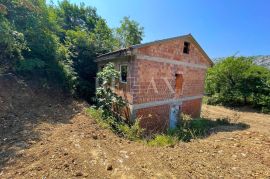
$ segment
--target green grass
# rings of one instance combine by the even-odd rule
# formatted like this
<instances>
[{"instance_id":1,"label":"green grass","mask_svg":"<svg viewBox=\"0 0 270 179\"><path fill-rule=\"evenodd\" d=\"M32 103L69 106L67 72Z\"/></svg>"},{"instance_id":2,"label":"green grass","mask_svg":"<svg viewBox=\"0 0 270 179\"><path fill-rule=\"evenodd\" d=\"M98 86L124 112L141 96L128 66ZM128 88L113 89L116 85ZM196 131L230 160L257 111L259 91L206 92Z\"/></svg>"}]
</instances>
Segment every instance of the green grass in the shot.
<instances>
[{"instance_id":1,"label":"green grass","mask_svg":"<svg viewBox=\"0 0 270 179\"><path fill-rule=\"evenodd\" d=\"M220 126L236 126L240 128L238 129L244 129L248 127L247 125L242 123L232 124L228 118L217 119L215 120L211 120L203 118L199 118L193 119L190 116L186 115L182 115L181 117L181 121L175 129L169 129L166 133L161 135L157 135L152 139L150 139L147 143L148 145L153 146L170 146L174 145L179 141L189 142L193 139L197 139L206 137L211 134L211 129Z\"/></svg>"},{"instance_id":2,"label":"green grass","mask_svg":"<svg viewBox=\"0 0 270 179\"><path fill-rule=\"evenodd\" d=\"M139 124L139 119L133 125L129 125L122 121L120 121L113 117L105 117L103 111L94 107L91 107L86 110L86 112L91 118L95 119L100 126L104 128L108 128L121 137L127 138L129 140L145 142L149 146L161 147L168 146L174 146L177 142L181 141L188 142L192 139L197 139L207 137L210 133L210 129L220 126L225 126L236 125L243 129L248 127L244 124L232 124L229 119L225 118L213 120L203 118L199 118L193 119L187 115L181 115L181 119L179 123L175 129L170 129L164 134L159 134L149 137L152 139L146 139L143 135L143 130Z\"/></svg>"},{"instance_id":3,"label":"green grass","mask_svg":"<svg viewBox=\"0 0 270 179\"><path fill-rule=\"evenodd\" d=\"M161 135L156 135L154 138L149 141L148 142L147 144L151 146L157 146L161 147L168 146L173 146L178 142L177 138L176 138L173 136L168 135L164 134L159 134Z\"/></svg>"},{"instance_id":4,"label":"green grass","mask_svg":"<svg viewBox=\"0 0 270 179\"><path fill-rule=\"evenodd\" d=\"M109 121L105 121L102 116L103 111L99 109L93 108L95 107L91 107L86 109L86 114L90 117L94 119L102 128L110 128L110 126L108 122Z\"/></svg>"},{"instance_id":5,"label":"green grass","mask_svg":"<svg viewBox=\"0 0 270 179\"><path fill-rule=\"evenodd\" d=\"M223 126L230 125L230 121L227 119L217 119L216 121L203 118L198 118L194 119L185 117L183 117L180 124L175 129L171 130L168 131L168 135L175 136L179 139L179 140L188 142L189 141L192 139L196 139L205 137L210 134L209 133L210 129L215 127L223 125Z\"/></svg>"}]
</instances>

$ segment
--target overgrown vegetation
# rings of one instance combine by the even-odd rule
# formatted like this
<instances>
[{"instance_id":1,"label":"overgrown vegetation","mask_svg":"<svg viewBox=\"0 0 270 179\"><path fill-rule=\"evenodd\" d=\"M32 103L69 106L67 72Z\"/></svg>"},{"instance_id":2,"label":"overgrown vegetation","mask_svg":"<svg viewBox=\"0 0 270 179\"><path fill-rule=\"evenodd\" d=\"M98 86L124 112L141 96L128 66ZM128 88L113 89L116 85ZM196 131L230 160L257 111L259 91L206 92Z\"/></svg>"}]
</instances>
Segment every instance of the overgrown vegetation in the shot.
<instances>
[{"instance_id":1,"label":"overgrown vegetation","mask_svg":"<svg viewBox=\"0 0 270 179\"><path fill-rule=\"evenodd\" d=\"M160 134L156 135L153 139L149 140L148 143L151 146L173 146L179 141L189 142L193 139L197 139L206 137L212 133L213 129L217 128L221 126L235 126L239 129L244 129L248 128L248 125L241 123L231 123L231 121L227 118L225 118L213 120L202 118L198 118L194 119L189 116L190 115L181 114L178 125L175 129L170 129L164 134Z\"/></svg>"},{"instance_id":2,"label":"overgrown vegetation","mask_svg":"<svg viewBox=\"0 0 270 179\"><path fill-rule=\"evenodd\" d=\"M263 112L270 113L270 72L267 68L255 65L252 62L252 58L240 57L236 57L232 56L220 61L213 67L208 70L206 81L206 91L208 95L207 104L217 104L233 106L251 105L255 108L259 109Z\"/></svg>"},{"instance_id":3,"label":"overgrown vegetation","mask_svg":"<svg viewBox=\"0 0 270 179\"><path fill-rule=\"evenodd\" d=\"M82 4L78 5L70 3L68 0L59 1L58 5L51 4L45 0L0 0L0 67L1 71L10 72L14 72L31 78L35 77L61 86L75 95L90 101L95 92L95 80L97 69L94 59L101 54L115 50L119 48L141 42L143 35L143 28L136 22L126 17L121 22L120 27L115 29L109 28L105 20L98 15L95 8Z\"/></svg>"},{"instance_id":4,"label":"overgrown vegetation","mask_svg":"<svg viewBox=\"0 0 270 179\"><path fill-rule=\"evenodd\" d=\"M98 79L100 83L100 87L97 88L96 96L97 100L97 104L99 108L103 110L103 112L106 117L113 116L117 118L119 118L119 120L123 120L121 114L125 107L126 107L127 103L122 97L117 95L113 90L114 87L115 89L115 83L119 80L120 72L116 70L114 64L112 63L108 63L97 75Z\"/></svg>"},{"instance_id":5,"label":"overgrown vegetation","mask_svg":"<svg viewBox=\"0 0 270 179\"><path fill-rule=\"evenodd\" d=\"M127 103L122 97L117 95L113 90L114 86L119 80L120 73L115 68L114 63L108 63L97 75L98 79L100 83L100 87L98 87L96 95L98 108L95 109L94 107L88 109L86 114L88 114L97 121L100 125L104 127L109 128L117 134L131 140L136 140L141 138L143 131L140 127L138 119L134 124L127 119L121 115L123 110L125 110Z\"/></svg>"},{"instance_id":6,"label":"overgrown vegetation","mask_svg":"<svg viewBox=\"0 0 270 179\"><path fill-rule=\"evenodd\" d=\"M104 115L104 111L103 110L99 108L91 107L86 110L86 113L92 118L96 120L96 121L101 127L110 129L115 133L120 136L126 138L130 140L140 140L142 137L143 130L139 125L139 120L137 120L134 124L130 125L129 125L123 121L111 116Z\"/></svg>"}]
</instances>

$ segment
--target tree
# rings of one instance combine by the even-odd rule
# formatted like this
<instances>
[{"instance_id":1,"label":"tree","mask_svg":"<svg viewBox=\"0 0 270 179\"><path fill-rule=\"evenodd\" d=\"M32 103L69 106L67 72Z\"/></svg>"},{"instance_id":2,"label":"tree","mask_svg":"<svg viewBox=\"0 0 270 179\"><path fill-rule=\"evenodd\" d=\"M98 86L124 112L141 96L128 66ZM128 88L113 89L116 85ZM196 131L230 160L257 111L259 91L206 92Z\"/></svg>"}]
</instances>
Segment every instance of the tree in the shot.
<instances>
[{"instance_id":1,"label":"tree","mask_svg":"<svg viewBox=\"0 0 270 179\"><path fill-rule=\"evenodd\" d=\"M269 86L270 76L270 71L264 67L258 66L253 64L251 58L241 57L230 57L218 62L214 67L209 69L207 74L206 83L206 92L210 97L208 102L213 104L238 105L245 105L250 104L261 109L265 108L270 110L269 102L270 84Z\"/></svg>"},{"instance_id":2,"label":"tree","mask_svg":"<svg viewBox=\"0 0 270 179\"><path fill-rule=\"evenodd\" d=\"M9 7L7 3L0 1L0 52L1 50L0 57L0 65L5 68L9 69L10 68L14 65L17 60L22 59L23 59L22 52L22 51L27 49L26 43L24 38L24 34L21 33L17 31L13 24L11 23L7 17L9 16L9 11L8 6Z\"/></svg>"},{"instance_id":3,"label":"tree","mask_svg":"<svg viewBox=\"0 0 270 179\"><path fill-rule=\"evenodd\" d=\"M59 7L54 7L57 15L57 21L61 27L61 31L59 34L61 43L65 44L64 46L68 47L68 51L71 52L70 58L72 62L65 65L69 69L71 69L67 71L75 71L71 74L76 74L76 79L77 81L75 89L77 96L82 97L90 101L95 95L95 80L97 69L96 63L94 61L98 55L112 51L115 47L116 41L113 36L112 31L107 25L105 20L96 14L96 9L82 4L79 6L75 4L71 4L69 1L65 0L59 3Z\"/></svg>"},{"instance_id":4,"label":"tree","mask_svg":"<svg viewBox=\"0 0 270 179\"><path fill-rule=\"evenodd\" d=\"M118 46L117 41L113 36L113 32L112 31L108 26L106 23L106 21L102 19L100 19L97 23L93 33L93 37L95 42L95 45L98 51L98 55L99 54L107 53L113 50L116 50Z\"/></svg>"},{"instance_id":5,"label":"tree","mask_svg":"<svg viewBox=\"0 0 270 179\"><path fill-rule=\"evenodd\" d=\"M120 47L122 48L132 46L130 45L140 44L144 36L144 28L139 25L139 23L133 20L130 20L130 18L125 16L121 22L121 26L120 27L116 29L116 38L118 41Z\"/></svg>"},{"instance_id":6,"label":"tree","mask_svg":"<svg viewBox=\"0 0 270 179\"><path fill-rule=\"evenodd\" d=\"M95 95L95 80L97 69L96 63L94 61L98 55L118 49L120 43L113 33L113 29L109 28L105 20L98 15L95 8L83 4L78 5L70 3L68 0L59 1L57 5L47 3L46 0L0 0L0 65L1 71L4 68L28 77L42 78L42 81L46 80L48 84L58 84L67 89L76 95L90 101ZM126 44L131 44L140 43L143 35L143 30L137 22L124 18L122 25L119 29L119 37L121 37L121 43Z\"/></svg>"},{"instance_id":7,"label":"tree","mask_svg":"<svg viewBox=\"0 0 270 179\"><path fill-rule=\"evenodd\" d=\"M60 23L64 30L74 30L79 27L79 28L90 31L94 29L97 22L100 18L97 14L95 8L88 6L84 6L86 5L82 2L79 6L75 4L70 3L68 0L64 0L60 2L59 3L59 8L57 8L58 16L59 20L58 22Z\"/></svg>"}]
</instances>

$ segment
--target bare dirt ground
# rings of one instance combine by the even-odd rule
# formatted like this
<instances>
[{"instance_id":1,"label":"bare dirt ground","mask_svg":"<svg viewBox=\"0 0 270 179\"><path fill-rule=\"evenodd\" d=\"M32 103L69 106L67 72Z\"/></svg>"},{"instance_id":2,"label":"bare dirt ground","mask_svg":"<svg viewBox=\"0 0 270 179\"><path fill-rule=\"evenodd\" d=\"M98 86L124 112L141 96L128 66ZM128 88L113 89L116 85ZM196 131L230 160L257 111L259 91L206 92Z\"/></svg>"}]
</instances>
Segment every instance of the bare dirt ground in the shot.
<instances>
[{"instance_id":1,"label":"bare dirt ground","mask_svg":"<svg viewBox=\"0 0 270 179\"><path fill-rule=\"evenodd\" d=\"M4 77L0 77L0 178L119 178L270 178L270 115L259 114L254 112L244 112L219 107L203 105L202 114L209 118L229 117L233 123L241 122L251 126L245 130L236 126L215 128L211 135L203 139L198 139L188 143L181 142L173 147L150 147L141 142L133 142L120 138L107 129L100 128L93 119L89 119L83 112L87 105L62 95L56 91L33 88L11 75Z\"/></svg>"}]
</instances>

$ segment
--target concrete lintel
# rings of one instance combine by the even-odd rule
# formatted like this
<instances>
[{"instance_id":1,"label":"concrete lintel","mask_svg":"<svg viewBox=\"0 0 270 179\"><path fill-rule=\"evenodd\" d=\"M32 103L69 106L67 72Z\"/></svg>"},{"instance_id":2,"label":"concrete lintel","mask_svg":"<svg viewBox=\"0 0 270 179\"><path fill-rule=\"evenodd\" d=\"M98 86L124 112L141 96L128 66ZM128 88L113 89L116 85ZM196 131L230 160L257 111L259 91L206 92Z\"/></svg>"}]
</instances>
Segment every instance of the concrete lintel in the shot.
<instances>
[{"instance_id":1,"label":"concrete lintel","mask_svg":"<svg viewBox=\"0 0 270 179\"><path fill-rule=\"evenodd\" d=\"M159 57L148 56L148 55L137 54L136 57L137 59L144 60L152 61L161 63L165 63L169 64L185 66L195 68L207 69L208 67L206 65L196 64L186 62L178 61L170 59Z\"/></svg>"},{"instance_id":2,"label":"concrete lintel","mask_svg":"<svg viewBox=\"0 0 270 179\"><path fill-rule=\"evenodd\" d=\"M151 107L164 105L168 104L175 105L180 105L183 103L181 102L197 99L199 99L203 97L203 95L200 95L196 96L189 96L177 99L171 99L160 101L156 101L145 103L129 105L131 111L132 111L145 108Z\"/></svg>"}]
</instances>

